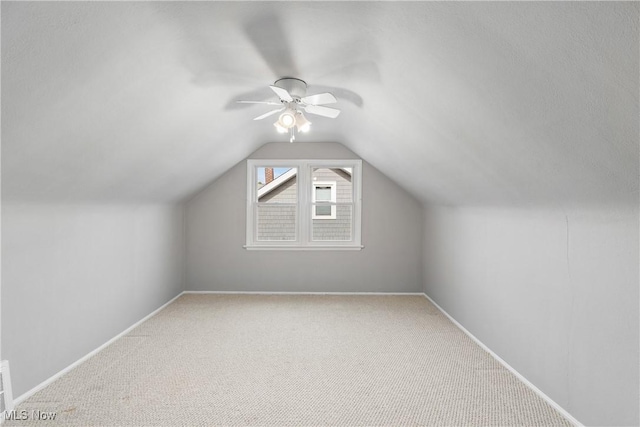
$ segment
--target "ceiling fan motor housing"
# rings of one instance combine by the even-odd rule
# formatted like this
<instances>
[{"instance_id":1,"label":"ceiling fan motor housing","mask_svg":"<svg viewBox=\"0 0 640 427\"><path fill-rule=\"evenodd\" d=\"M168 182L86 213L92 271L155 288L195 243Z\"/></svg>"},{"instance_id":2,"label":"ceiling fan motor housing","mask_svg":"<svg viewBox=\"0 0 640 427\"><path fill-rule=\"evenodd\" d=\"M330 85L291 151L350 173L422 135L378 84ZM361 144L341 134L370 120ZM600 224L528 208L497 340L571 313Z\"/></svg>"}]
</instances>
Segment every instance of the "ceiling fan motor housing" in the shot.
<instances>
[{"instance_id":1,"label":"ceiling fan motor housing","mask_svg":"<svg viewBox=\"0 0 640 427\"><path fill-rule=\"evenodd\" d=\"M300 79L286 77L288 78L282 78L278 80L274 83L274 86L277 86L286 90L297 102L306 95L307 86L306 82Z\"/></svg>"}]
</instances>

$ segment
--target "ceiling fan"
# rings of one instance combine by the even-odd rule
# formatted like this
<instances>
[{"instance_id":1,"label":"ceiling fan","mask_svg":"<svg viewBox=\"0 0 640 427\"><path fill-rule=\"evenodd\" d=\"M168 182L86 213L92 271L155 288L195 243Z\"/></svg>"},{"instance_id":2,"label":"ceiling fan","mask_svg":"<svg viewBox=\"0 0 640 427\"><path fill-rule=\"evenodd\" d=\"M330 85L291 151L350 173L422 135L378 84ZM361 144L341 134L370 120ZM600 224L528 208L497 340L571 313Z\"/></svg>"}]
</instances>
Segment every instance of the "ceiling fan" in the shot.
<instances>
[{"instance_id":1,"label":"ceiling fan","mask_svg":"<svg viewBox=\"0 0 640 427\"><path fill-rule=\"evenodd\" d=\"M332 104L337 102L336 96L328 92L306 96L307 85L305 81L295 78L286 77L278 80L272 85L268 86L278 97L280 102L270 101L260 101L240 100L236 103L249 104L258 104L278 106L280 107L254 118L254 120L261 120L270 116L280 113L278 119L274 124L278 132L283 133L291 132L290 142L295 141L295 129L299 132L308 132L310 128L311 122L307 120L302 111L309 113L329 118L336 118L340 114L340 110L324 106L327 104Z\"/></svg>"}]
</instances>

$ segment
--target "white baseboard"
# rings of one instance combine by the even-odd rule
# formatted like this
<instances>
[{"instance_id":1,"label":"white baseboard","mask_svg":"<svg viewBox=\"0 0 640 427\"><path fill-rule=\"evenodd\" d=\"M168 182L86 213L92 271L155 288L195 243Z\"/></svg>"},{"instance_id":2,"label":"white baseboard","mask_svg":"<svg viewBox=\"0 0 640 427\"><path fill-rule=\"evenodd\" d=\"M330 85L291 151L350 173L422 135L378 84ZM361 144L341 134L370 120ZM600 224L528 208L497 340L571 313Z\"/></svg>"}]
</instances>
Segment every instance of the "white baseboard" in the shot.
<instances>
[{"instance_id":1,"label":"white baseboard","mask_svg":"<svg viewBox=\"0 0 640 427\"><path fill-rule=\"evenodd\" d=\"M431 298L425 293L423 295L456 326L496 360L513 374L522 382L566 418L577 427L583 427L585 426L558 404L517 371L488 347L483 343L456 320L443 309Z\"/></svg>"},{"instance_id":2,"label":"white baseboard","mask_svg":"<svg viewBox=\"0 0 640 427\"><path fill-rule=\"evenodd\" d=\"M90 358L111 344L118 339L125 335L144 322L155 315L182 295L185 292L182 292L146 316L129 327L100 346L63 369L52 376L35 387L14 399L14 407L18 405L65 374Z\"/></svg>"},{"instance_id":3,"label":"white baseboard","mask_svg":"<svg viewBox=\"0 0 640 427\"><path fill-rule=\"evenodd\" d=\"M257 291L184 291L183 294L228 294L251 295L332 295L345 296L352 295L375 296L424 296L424 293L420 292L406 292L402 293L394 292L296 292L279 292Z\"/></svg>"}]
</instances>

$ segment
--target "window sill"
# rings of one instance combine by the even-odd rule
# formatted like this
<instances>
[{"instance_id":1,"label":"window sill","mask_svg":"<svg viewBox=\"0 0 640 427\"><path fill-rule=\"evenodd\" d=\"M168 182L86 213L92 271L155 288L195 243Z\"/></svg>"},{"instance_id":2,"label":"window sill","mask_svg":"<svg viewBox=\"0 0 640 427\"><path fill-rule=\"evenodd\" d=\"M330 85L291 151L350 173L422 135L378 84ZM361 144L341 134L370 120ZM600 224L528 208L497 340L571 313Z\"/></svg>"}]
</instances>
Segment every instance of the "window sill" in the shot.
<instances>
[{"instance_id":1,"label":"window sill","mask_svg":"<svg viewBox=\"0 0 640 427\"><path fill-rule=\"evenodd\" d=\"M249 246L245 245L242 247L248 250L279 250L302 251L321 251L325 250L340 251L357 251L361 250L365 247L361 245L354 246L340 245L329 245L307 246L283 245L259 245Z\"/></svg>"}]
</instances>

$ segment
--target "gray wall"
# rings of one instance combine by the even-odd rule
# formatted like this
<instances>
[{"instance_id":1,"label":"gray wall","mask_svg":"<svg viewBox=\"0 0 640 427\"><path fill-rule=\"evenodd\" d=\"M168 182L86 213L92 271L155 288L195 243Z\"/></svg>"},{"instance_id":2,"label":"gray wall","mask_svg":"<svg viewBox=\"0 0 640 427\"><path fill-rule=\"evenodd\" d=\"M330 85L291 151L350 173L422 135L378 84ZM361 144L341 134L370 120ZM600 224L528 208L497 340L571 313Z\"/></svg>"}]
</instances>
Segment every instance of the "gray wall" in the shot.
<instances>
[{"instance_id":1,"label":"gray wall","mask_svg":"<svg viewBox=\"0 0 640 427\"><path fill-rule=\"evenodd\" d=\"M2 357L11 362L14 397L18 397L112 338L181 292L183 271L183 208L166 206L100 205L52 205L9 203L4 201L2 207Z\"/></svg>"},{"instance_id":2,"label":"gray wall","mask_svg":"<svg viewBox=\"0 0 640 427\"><path fill-rule=\"evenodd\" d=\"M639 425L638 402L639 331L638 206L620 206L601 209L577 209L566 212L561 210L429 208L425 212L425 292L473 334L550 397L585 425Z\"/></svg>"},{"instance_id":3,"label":"gray wall","mask_svg":"<svg viewBox=\"0 0 640 427\"><path fill-rule=\"evenodd\" d=\"M370 292L422 292L422 207L419 202L369 164L363 161L362 184L363 191L362 242L365 247L362 251L249 251L244 249L246 226L246 161L241 161L186 204L187 225L187 280L186 289L212 291L303 291ZM323 159L358 158L355 154L338 143L271 143L253 153L250 158L316 158Z\"/></svg>"}]
</instances>

